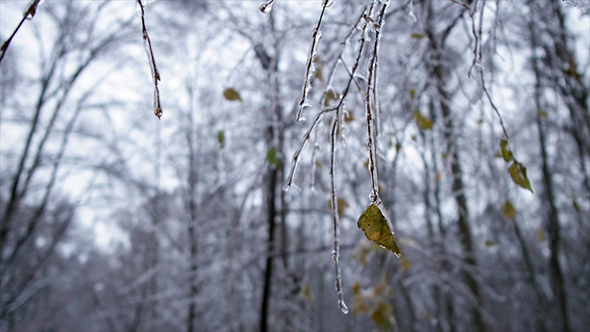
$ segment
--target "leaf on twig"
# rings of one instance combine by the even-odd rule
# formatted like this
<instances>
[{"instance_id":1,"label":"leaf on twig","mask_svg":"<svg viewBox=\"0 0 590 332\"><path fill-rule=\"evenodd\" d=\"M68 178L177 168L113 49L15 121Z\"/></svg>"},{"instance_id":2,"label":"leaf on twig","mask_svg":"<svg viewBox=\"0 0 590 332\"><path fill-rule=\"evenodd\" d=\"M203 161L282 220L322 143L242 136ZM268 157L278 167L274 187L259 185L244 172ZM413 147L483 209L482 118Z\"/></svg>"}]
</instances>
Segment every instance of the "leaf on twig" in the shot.
<instances>
[{"instance_id":1,"label":"leaf on twig","mask_svg":"<svg viewBox=\"0 0 590 332\"><path fill-rule=\"evenodd\" d=\"M520 162L514 161L509 168L509 172L514 183L525 189L529 190L534 193L531 186L530 182L527 176L527 170L525 166Z\"/></svg>"},{"instance_id":2,"label":"leaf on twig","mask_svg":"<svg viewBox=\"0 0 590 332\"><path fill-rule=\"evenodd\" d=\"M372 203L364 211L359 218L357 223L358 227L364 231L365 235L368 239L393 252L398 258L401 257L401 252L394 238L393 233L390 229L386 218L378 206Z\"/></svg>"},{"instance_id":3,"label":"leaf on twig","mask_svg":"<svg viewBox=\"0 0 590 332\"><path fill-rule=\"evenodd\" d=\"M223 94L225 98L226 99L230 101L240 101L242 100L240 95L239 92L232 88L229 88L225 90Z\"/></svg>"},{"instance_id":4,"label":"leaf on twig","mask_svg":"<svg viewBox=\"0 0 590 332\"><path fill-rule=\"evenodd\" d=\"M501 139L500 142L501 152L503 159L507 162L509 162L513 160L513 155L509 148L508 147L508 141L504 139Z\"/></svg>"}]
</instances>

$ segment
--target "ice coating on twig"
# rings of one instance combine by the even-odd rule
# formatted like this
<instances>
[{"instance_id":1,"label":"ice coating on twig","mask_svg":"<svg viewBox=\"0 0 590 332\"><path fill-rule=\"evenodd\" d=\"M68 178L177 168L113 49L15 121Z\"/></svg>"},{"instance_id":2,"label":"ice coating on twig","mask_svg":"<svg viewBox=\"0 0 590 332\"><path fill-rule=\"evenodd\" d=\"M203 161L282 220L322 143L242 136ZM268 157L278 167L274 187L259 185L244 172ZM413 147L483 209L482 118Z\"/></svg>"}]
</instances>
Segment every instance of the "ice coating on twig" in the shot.
<instances>
[{"instance_id":1,"label":"ice coating on twig","mask_svg":"<svg viewBox=\"0 0 590 332\"><path fill-rule=\"evenodd\" d=\"M304 121L303 109L312 105L308 101L309 92L311 89L311 80L315 72L315 63L314 61L317 54L317 47L322 34L317 26L312 35L312 42L309 54L306 65L306 70L303 88L302 96L299 103L299 110L297 116L297 121Z\"/></svg>"},{"instance_id":2,"label":"ice coating on twig","mask_svg":"<svg viewBox=\"0 0 590 332\"><path fill-rule=\"evenodd\" d=\"M141 0L137 0L136 8L137 12L141 19L142 25L142 35L145 49L150 67L151 73L152 81L154 85L154 98L153 105L154 113L160 120L163 113L160 100L160 95L158 85L158 81L160 81L160 75L156 64L150 39L146 28L144 16L145 16L145 3Z\"/></svg>"},{"instance_id":3,"label":"ice coating on twig","mask_svg":"<svg viewBox=\"0 0 590 332\"><path fill-rule=\"evenodd\" d=\"M26 8L27 8L23 14L23 17L9 38L4 42L0 48L0 64L4 57L7 50L9 46L11 41L20 28L23 24L25 20L28 20L33 18L38 8L45 0L32 0Z\"/></svg>"},{"instance_id":4,"label":"ice coating on twig","mask_svg":"<svg viewBox=\"0 0 590 332\"><path fill-rule=\"evenodd\" d=\"M296 170L300 162L300 156L302 151L305 147L310 138L311 133L320 121L322 117L325 112L330 110L323 110L316 115L314 119L312 124L308 130L304 135L292 159L292 166L289 172L284 190L284 191L288 191L289 188L293 185L293 181Z\"/></svg>"},{"instance_id":5,"label":"ice coating on twig","mask_svg":"<svg viewBox=\"0 0 590 332\"><path fill-rule=\"evenodd\" d=\"M315 71L315 66L314 62L316 55L319 42L322 34L320 29L322 21L326 8L332 5L333 0L324 0L322 3L322 10L320 14L317 25L313 32L312 37L312 41L308 57L306 64L306 70L303 88L302 96L299 103L299 108L296 117L296 121L305 121L306 119L303 113L304 108L311 106L308 100L309 93L311 88L311 79Z\"/></svg>"},{"instance_id":6,"label":"ice coating on twig","mask_svg":"<svg viewBox=\"0 0 590 332\"><path fill-rule=\"evenodd\" d=\"M338 296L338 304L341 311L346 315L349 311L349 310L344 301L344 297L342 281L342 275L339 260L339 250L340 232L339 227L338 204L335 183L335 172L336 142L336 138L340 120L340 110L337 109L332 125L330 136L331 145L330 162L331 199L333 226L333 250L332 255L335 265L336 285L336 289Z\"/></svg>"},{"instance_id":7,"label":"ice coating on twig","mask_svg":"<svg viewBox=\"0 0 590 332\"><path fill-rule=\"evenodd\" d=\"M259 9L262 13L267 14L269 14L272 10L273 5L275 1L276 0L269 0L269 1L261 5L260 5Z\"/></svg>"}]
</instances>

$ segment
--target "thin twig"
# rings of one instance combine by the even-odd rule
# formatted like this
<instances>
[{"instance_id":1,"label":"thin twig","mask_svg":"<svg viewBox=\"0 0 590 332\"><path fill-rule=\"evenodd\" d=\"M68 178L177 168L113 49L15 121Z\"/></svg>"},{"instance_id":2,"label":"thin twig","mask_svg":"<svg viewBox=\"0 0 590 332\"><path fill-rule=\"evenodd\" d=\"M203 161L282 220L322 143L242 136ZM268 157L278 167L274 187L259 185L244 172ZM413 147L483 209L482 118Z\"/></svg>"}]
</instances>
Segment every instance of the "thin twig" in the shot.
<instances>
[{"instance_id":1,"label":"thin twig","mask_svg":"<svg viewBox=\"0 0 590 332\"><path fill-rule=\"evenodd\" d=\"M153 103L154 113L160 120L163 114L161 106L160 98L160 94L158 86L158 81L160 81L160 75L158 70L153 52L151 41L147 31L144 17L145 13L144 5L141 0L137 0L138 6L141 10L140 15L142 26L142 34L152 74L152 78L154 85L154 99Z\"/></svg>"},{"instance_id":2,"label":"thin twig","mask_svg":"<svg viewBox=\"0 0 590 332\"><path fill-rule=\"evenodd\" d=\"M23 24L26 19L32 19L36 13L38 7L41 0L33 0L26 11L24 12L23 17L9 38L4 42L0 48L0 64L9 46L13 38Z\"/></svg>"},{"instance_id":3,"label":"thin twig","mask_svg":"<svg viewBox=\"0 0 590 332\"><path fill-rule=\"evenodd\" d=\"M305 77L304 82L302 96L299 103L299 109L296 117L297 121L304 121L305 119L303 112L304 107L310 106L307 101L309 92L311 88L311 78L315 70L314 62L317 49L321 35L321 31L320 29L323 17L326 9L333 2L330 0L324 0L322 4L322 9L317 25L312 34L312 41L306 67Z\"/></svg>"}]
</instances>

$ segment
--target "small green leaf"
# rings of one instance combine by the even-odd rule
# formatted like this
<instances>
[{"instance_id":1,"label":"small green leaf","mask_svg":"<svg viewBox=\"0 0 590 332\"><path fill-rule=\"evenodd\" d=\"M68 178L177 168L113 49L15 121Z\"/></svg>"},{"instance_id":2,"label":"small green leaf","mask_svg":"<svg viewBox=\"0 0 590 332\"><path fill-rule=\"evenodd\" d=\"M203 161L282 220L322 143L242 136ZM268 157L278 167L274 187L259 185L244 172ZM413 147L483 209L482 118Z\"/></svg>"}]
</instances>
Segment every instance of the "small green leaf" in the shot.
<instances>
[{"instance_id":1,"label":"small green leaf","mask_svg":"<svg viewBox=\"0 0 590 332\"><path fill-rule=\"evenodd\" d=\"M357 224L359 228L363 230L366 237L383 247L393 252L396 256L401 257L401 253L399 248L388 225L386 218L378 206L372 203L364 211L359 218Z\"/></svg>"},{"instance_id":2,"label":"small green leaf","mask_svg":"<svg viewBox=\"0 0 590 332\"><path fill-rule=\"evenodd\" d=\"M230 101L240 101L242 100L240 95L239 92L232 88L229 88L225 90L223 96L224 94L225 99L229 100Z\"/></svg>"},{"instance_id":3,"label":"small green leaf","mask_svg":"<svg viewBox=\"0 0 590 332\"><path fill-rule=\"evenodd\" d=\"M503 159L507 162L509 162L513 160L513 156L511 151L509 150L508 145L508 141L504 139L501 139L500 142L501 152Z\"/></svg>"},{"instance_id":4,"label":"small green leaf","mask_svg":"<svg viewBox=\"0 0 590 332\"><path fill-rule=\"evenodd\" d=\"M503 213L506 218L510 220L514 219L515 215L516 217L517 212L510 200L506 200L502 208Z\"/></svg>"},{"instance_id":5,"label":"small green leaf","mask_svg":"<svg viewBox=\"0 0 590 332\"><path fill-rule=\"evenodd\" d=\"M424 38L425 36L425 35L418 33L413 33L412 35L411 33L411 38L420 40Z\"/></svg>"},{"instance_id":6,"label":"small green leaf","mask_svg":"<svg viewBox=\"0 0 590 332\"><path fill-rule=\"evenodd\" d=\"M401 151L402 145L400 142L397 142L395 146L396 150L396 153L399 153L400 149Z\"/></svg>"},{"instance_id":7,"label":"small green leaf","mask_svg":"<svg viewBox=\"0 0 590 332\"><path fill-rule=\"evenodd\" d=\"M272 147L268 152L267 154L267 158L270 164L274 166L276 169L280 168L281 163L277 156L277 152L276 147Z\"/></svg>"},{"instance_id":8,"label":"small green leaf","mask_svg":"<svg viewBox=\"0 0 590 332\"><path fill-rule=\"evenodd\" d=\"M418 111L414 111L414 119L418 127L422 130L428 130L432 129L434 125L432 121L425 117Z\"/></svg>"},{"instance_id":9,"label":"small green leaf","mask_svg":"<svg viewBox=\"0 0 590 332\"><path fill-rule=\"evenodd\" d=\"M412 89L409 90L410 99L413 100L417 99L416 98L416 90L412 88Z\"/></svg>"},{"instance_id":10,"label":"small green leaf","mask_svg":"<svg viewBox=\"0 0 590 332\"><path fill-rule=\"evenodd\" d=\"M225 146L225 136L224 131L218 131L217 136L218 141L220 149L223 149Z\"/></svg>"},{"instance_id":11,"label":"small green leaf","mask_svg":"<svg viewBox=\"0 0 590 332\"><path fill-rule=\"evenodd\" d=\"M486 247L491 247L496 245L498 243L494 243L496 242L490 240L486 240L484 244L485 244Z\"/></svg>"},{"instance_id":12,"label":"small green leaf","mask_svg":"<svg viewBox=\"0 0 590 332\"><path fill-rule=\"evenodd\" d=\"M533 191L529 180L527 176L527 171L525 166L521 163L514 161L509 168L509 172L514 183L525 189L530 190L533 194Z\"/></svg>"}]
</instances>

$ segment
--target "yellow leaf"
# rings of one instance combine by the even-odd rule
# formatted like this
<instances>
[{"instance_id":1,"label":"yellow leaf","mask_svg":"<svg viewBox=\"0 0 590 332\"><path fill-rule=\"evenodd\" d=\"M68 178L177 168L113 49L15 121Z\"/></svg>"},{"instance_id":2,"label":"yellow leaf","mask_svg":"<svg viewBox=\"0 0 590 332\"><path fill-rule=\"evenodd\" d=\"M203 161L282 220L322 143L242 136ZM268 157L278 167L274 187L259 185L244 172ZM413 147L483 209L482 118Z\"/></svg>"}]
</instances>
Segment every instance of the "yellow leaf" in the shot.
<instances>
[{"instance_id":1,"label":"yellow leaf","mask_svg":"<svg viewBox=\"0 0 590 332\"><path fill-rule=\"evenodd\" d=\"M402 268L403 273L406 274L408 273L411 266L411 261L408 259L404 257L401 262Z\"/></svg>"},{"instance_id":2,"label":"yellow leaf","mask_svg":"<svg viewBox=\"0 0 590 332\"><path fill-rule=\"evenodd\" d=\"M242 100L240 95L239 92L232 88L229 88L225 90L223 95L224 95L225 98L230 101L237 101L237 100L241 101Z\"/></svg>"},{"instance_id":3,"label":"yellow leaf","mask_svg":"<svg viewBox=\"0 0 590 332\"><path fill-rule=\"evenodd\" d=\"M357 224L359 228L363 230L366 237L384 248L393 252L398 258L401 257L401 252L388 225L386 218L378 207L372 203L364 211L359 218Z\"/></svg>"},{"instance_id":4,"label":"yellow leaf","mask_svg":"<svg viewBox=\"0 0 590 332\"><path fill-rule=\"evenodd\" d=\"M506 200L506 201L503 206L502 209L504 215L507 219L511 220L516 216L517 212L514 207L510 200Z\"/></svg>"},{"instance_id":5,"label":"yellow leaf","mask_svg":"<svg viewBox=\"0 0 590 332\"><path fill-rule=\"evenodd\" d=\"M383 302L384 301L379 301L376 308L372 312L370 316L373 321L380 327L386 330L390 330L393 326L391 321L392 311L391 304Z\"/></svg>"},{"instance_id":6,"label":"yellow leaf","mask_svg":"<svg viewBox=\"0 0 590 332\"><path fill-rule=\"evenodd\" d=\"M537 115L542 118L547 118L548 116L548 112L544 110L540 109L537 111Z\"/></svg>"},{"instance_id":7,"label":"yellow leaf","mask_svg":"<svg viewBox=\"0 0 590 332\"><path fill-rule=\"evenodd\" d=\"M434 125L432 121L425 117L418 111L417 110L413 112L414 118L414 119L418 127L422 130L428 130L432 129Z\"/></svg>"},{"instance_id":8,"label":"yellow leaf","mask_svg":"<svg viewBox=\"0 0 590 332\"><path fill-rule=\"evenodd\" d=\"M539 228L538 235L537 233L539 242L545 242L546 238L545 235L545 231L542 227L540 230Z\"/></svg>"},{"instance_id":9,"label":"yellow leaf","mask_svg":"<svg viewBox=\"0 0 590 332\"><path fill-rule=\"evenodd\" d=\"M302 288L302 294L306 302L310 303L313 302L314 298L312 289L310 284L309 281L305 281Z\"/></svg>"},{"instance_id":10,"label":"yellow leaf","mask_svg":"<svg viewBox=\"0 0 590 332\"><path fill-rule=\"evenodd\" d=\"M324 102L324 106L329 106L331 101L339 101L340 99L340 95L332 89L331 89L326 92L326 96Z\"/></svg>"},{"instance_id":11,"label":"yellow leaf","mask_svg":"<svg viewBox=\"0 0 590 332\"><path fill-rule=\"evenodd\" d=\"M341 219L342 218L344 214L346 209L349 207L349 203L343 198L337 198L338 215ZM332 206L331 201L330 199L327 204L329 210L332 210Z\"/></svg>"},{"instance_id":12,"label":"yellow leaf","mask_svg":"<svg viewBox=\"0 0 590 332\"><path fill-rule=\"evenodd\" d=\"M315 72L315 77L320 80L323 81L323 75L322 70L321 68L317 68Z\"/></svg>"},{"instance_id":13,"label":"yellow leaf","mask_svg":"<svg viewBox=\"0 0 590 332\"><path fill-rule=\"evenodd\" d=\"M413 33L412 35L411 33L411 38L420 40L424 38L425 36L425 35L418 33Z\"/></svg>"}]
</instances>

